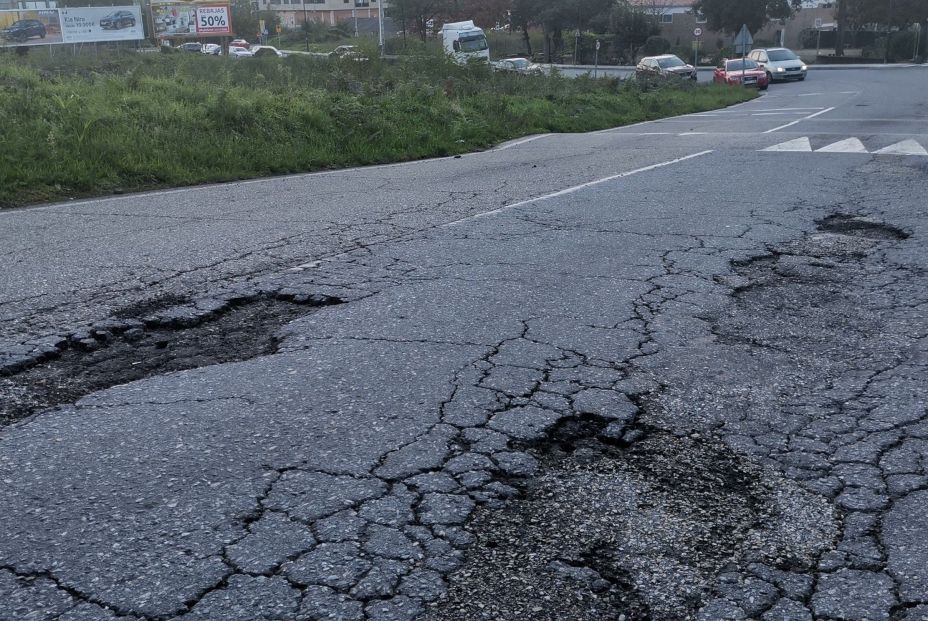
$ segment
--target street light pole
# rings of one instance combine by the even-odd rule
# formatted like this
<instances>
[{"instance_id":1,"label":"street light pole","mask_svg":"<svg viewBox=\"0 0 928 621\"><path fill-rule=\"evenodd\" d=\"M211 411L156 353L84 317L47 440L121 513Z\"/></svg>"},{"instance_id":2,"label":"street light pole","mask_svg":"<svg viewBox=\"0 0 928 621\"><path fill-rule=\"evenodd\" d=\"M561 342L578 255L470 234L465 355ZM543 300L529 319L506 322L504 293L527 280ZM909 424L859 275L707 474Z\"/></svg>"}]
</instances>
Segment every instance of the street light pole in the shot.
<instances>
[{"instance_id":1,"label":"street light pole","mask_svg":"<svg viewBox=\"0 0 928 621\"><path fill-rule=\"evenodd\" d=\"M303 27L305 38L306 51L309 52L309 26L307 21L307 17L306 0L302 0L303 18Z\"/></svg>"},{"instance_id":2,"label":"street light pole","mask_svg":"<svg viewBox=\"0 0 928 621\"><path fill-rule=\"evenodd\" d=\"M378 0L378 15L379 37L379 47L380 57L383 58L385 50L384 31L384 4L385 0Z\"/></svg>"}]
</instances>

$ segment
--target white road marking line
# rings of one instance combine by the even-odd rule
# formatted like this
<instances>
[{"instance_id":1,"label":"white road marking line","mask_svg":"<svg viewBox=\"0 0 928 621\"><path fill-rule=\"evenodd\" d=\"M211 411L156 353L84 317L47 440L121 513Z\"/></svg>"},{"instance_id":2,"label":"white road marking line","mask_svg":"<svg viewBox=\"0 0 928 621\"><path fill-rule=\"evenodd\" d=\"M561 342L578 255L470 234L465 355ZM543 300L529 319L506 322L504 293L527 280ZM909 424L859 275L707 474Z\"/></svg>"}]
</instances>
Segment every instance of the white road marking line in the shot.
<instances>
[{"instance_id":1,"label":"white road marking line","mask_svg":"<svg viewBox=\"0 0 928 621\"><path fill-rule=\"evenodd\" d=\"M834 110L836 107L830 107L815 113L781 126L773 128L764 132L766 134L773 133L780 130L790 127L799 123L803 121L811 119Z\"/></svg>"},{"instance_id":2,"label":"white road marking line","mask_svg":"<svg viewBox=\"0 0 928 621\"><path fill-rule=\"evenodd\" d=\"M806 93L804 94L798 94L797 97L801 97L816 96L824 95L826 93Z\"/></svg>"},{"instance_id":3,"label":"white road marking line","mask_svg":"<svg viewBox=\"0 0 928 621\"><path fill-rule=\"evenodd\" d=\"M802 114L799 112L762 112L758 113L754 113L750 116L776 116L789 115L793 115Z\"/></svg>"},{"instance_id":4,"label":"white road marking line","mask_svg":"<svg viewBox=\"0 0 928 621\"><path fill-rule=\"evenodd\" d=\"M553 134L542 134L523 139L514 141L489 150L490 152L497 151L502 151L514 147L526 144L543 138L549 137Z\"/></svg>"},{"instance_id":5,"label":"white road marking line","mask_svg":"<svg viewBox=\"0 0 928 621\"><path fill-rule=\"evenodd\" d=\"M843 91L845 92L841 92L838 94L850 95L855 94L859 94L859 91Z\"/></svg>"},{"instance_id":6,"label":"white road marking line","mask_svg":"<svg viewBox=\"0 0 928 621\"><path fill-rule=\"evenodd\" d=\"M868 154L869 152L862 142L857 138L847 138L849 139L842 140L816 150L816 152L829 153L855 153Z\"/></svg>"},{"instance_id":7,"label":"white road marking line","mask_svg":"<svg viewBox=\"0 0 928 621\"><path fill-rule=\"evenodd\" d=\"M527 205L571 194L587 188L596 186L611 181L654 170L713 153L713 149L700 152L678 158L620 173L564 189L556 192L506 205L497 209L472 215L461 219L443 224L442 228L451 227L466 222L499 214L499 213Z\"/></svg>"},{"instance_id":8,"label":"white road marking line","mask_svg":"<svg viewBox=\"0 0 928 621\"><path fill-rule=\"evenodd\" d=\"M766 152L812 152L810 140L808 137L802 137L772 146L762 150Z\"/></svg>"},{"instance_id":9,"label":"white road marking line","mask_svg":"<svg viewBox=\"0 0 928 621\"><path fill-rule=\"evenodd\" d=\"M824 107L789 107L785 108L772 108L760 109L756 112L776 112L799 111L811 111L824 110Z\"/></svg>"},{"instance_id":10,"label":"white road marking line","mask_svg":"<svg viewBox=\"0 0 928 621\"><path fill-rule=\"evenodd\" d=\"M691 136L702 135L706 135L709 133L705 132L686 132L677 134L679 136Z\"/></svg>"},{"instance_id":11,"label":"white road marking line","mask_svg":"<svg viewBox=\"0 0 928 621\"><path fill-rule=\"evenodd\" d=\"M913 139L907 139L879 150L875 151L875 154L888 155L907 155L928 156L928 151L923 146Z\"/></svg>"}]
</instances>

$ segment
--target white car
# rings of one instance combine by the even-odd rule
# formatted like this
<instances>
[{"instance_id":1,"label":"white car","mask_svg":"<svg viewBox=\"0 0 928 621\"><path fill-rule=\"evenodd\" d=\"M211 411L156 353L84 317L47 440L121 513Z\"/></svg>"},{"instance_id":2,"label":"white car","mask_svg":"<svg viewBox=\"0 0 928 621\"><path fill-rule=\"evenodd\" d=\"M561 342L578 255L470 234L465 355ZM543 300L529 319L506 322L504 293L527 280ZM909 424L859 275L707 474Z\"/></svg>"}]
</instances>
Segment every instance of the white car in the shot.
<instances>
[{"instance_id":1,"label":"white car","mask_svg":"<svg viewBox=\"0 0 928 621\"><path fill-rule=\"evenodd\" d=\"M229 49L228 55L233 58L237 58L252 57L253 53L249 50L242 47L230 46Z\"/></svg>"},{"instance_id":2,"label":"white car","mask_svg":"<svg viewBox=\"0 0 928 621\"><path fill-rule=\"evenodd\" d=\"M208 43L202 45L201 53L208 55L221 55L221 46L217 44Z\"/></svg>"},{"instance_id":3,"label":"white car","mask_svg":"<svg viewBox=\"0 0 928 621\"><path fill-rule=\"evenodd\" d=\"M500 71L505 71L528 75L540 75L544 74L544 68L536 64L525 58L507 58L492 64L494 68Z\"/></svg>"},{"instance_id":4,"label":"white car","mask_svg":"<svg viewBox=\"0 0 928 621\"><path fill-rule=\"evenodd\" d=\"M257 57L268 56L284 57L287 55L273 46L261 45L253 45L250 49L253 56Z\"/></svg>"},{"instance_id":5,"label":"white car","mask_svg":"<svg viewBox=\"0 0 928 621\"><path fill-rule=\"evenodd\" d=\"M786 48L765 48L752 50L747 57L761 64L766 68L769 81L797 80L801 81L806 78L808 67L794 52Z\"/></svg>"}]
</instances>

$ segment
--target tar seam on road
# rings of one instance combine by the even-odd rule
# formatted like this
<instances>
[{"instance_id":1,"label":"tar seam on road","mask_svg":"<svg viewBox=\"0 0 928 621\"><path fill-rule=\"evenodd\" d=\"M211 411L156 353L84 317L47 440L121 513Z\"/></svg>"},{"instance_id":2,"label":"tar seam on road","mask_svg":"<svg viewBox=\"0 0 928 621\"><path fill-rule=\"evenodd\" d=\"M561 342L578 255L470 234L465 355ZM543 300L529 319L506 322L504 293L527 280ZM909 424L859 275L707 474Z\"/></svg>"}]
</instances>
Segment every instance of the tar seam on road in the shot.
<instances>
[{"instance_id":1,"label":"tar seam on road","mask_svg":"<svg viewBox=\"0 0 928 621\"><path fill-rule=\"evenodd\" d=\"M664 167L712 153L714 150L707 150L689 155L610 176L574 186L549 194L506 205L494 210L472 215L461 219L444 224L442 227L449 227L481 218L495 215L514 208L574 193L580 190L618 179Z\"/></svg>"},{"instance_id":2,"label":"tar seam on road","mask_svg":"<svg viewBox=\"0 0 928 621\"><path fill-rule=\"evenodd\" d=\"M778 127L773 128L764 132L766 134L773 133L782 129L784 129L797 124L803 121L811 119L818 116L834 110L836 107L830 107L810 115Z\"/></svg>"}]
</instances>

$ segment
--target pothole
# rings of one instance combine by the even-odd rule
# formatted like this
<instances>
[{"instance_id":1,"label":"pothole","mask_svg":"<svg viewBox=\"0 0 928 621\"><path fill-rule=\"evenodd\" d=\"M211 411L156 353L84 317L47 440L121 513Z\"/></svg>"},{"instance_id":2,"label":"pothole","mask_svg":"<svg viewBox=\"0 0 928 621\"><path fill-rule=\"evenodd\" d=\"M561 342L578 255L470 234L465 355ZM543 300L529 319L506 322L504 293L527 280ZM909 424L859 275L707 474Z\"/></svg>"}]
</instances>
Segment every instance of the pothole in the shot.
<instances>
[{"instance_id":1,"label":"pothole","mask_svg":"<svg viewBox=\"0 0 928 621\"><path fill-rule=\"evenodd\" d=\"M827 502L753 463L714 438L697 434L678 435L633 423L626 431L640 434L631 441L611 441L597 421L575 419L561 424L546 442L530 449L542 463L541 473L524 487L522 496L510 501L504 509L478 509L468 528L478 540L468 553L465 567L449 576L449 597L423 618L427 621L501 619L596 621L623 618L628 621L688 619L712 596L718 572L745 555L775 565L809 568L822 549L832 544L838 526Z\"/></svg>"},{"instance_id":2,"label":"pothole","mask_svg":"<svg viewBox=\"0 0 928 621\"><path fill-rule=\"evenodd\" d=\"M0 425L4 425L46 408L74 402L88 394L114 386L161 374L211 365L241 361L276 352L278 345L275 332L286 324L313 311L316 307L338 303L339 299L305 295L299 298L257 297L216 304L215 308L198 307L194 304L171 306L181 299L159 299L134 306L113 315L124 321L112 321L110 329L100 328L74 335L56 357L7 377L0 377Z\"/></svg>"},{"instance_id":3,"label":"pothole","mask_svg":"<svg viewBox=\"0 0 928 621\"><path fill-rule=\"evenodd\" d=\"M817 223L820 231L877 240L901 240L909 238L909 234L897 227L867 218L842 214L835 214L822 219Z\"/></svg>"}]
</instances>

